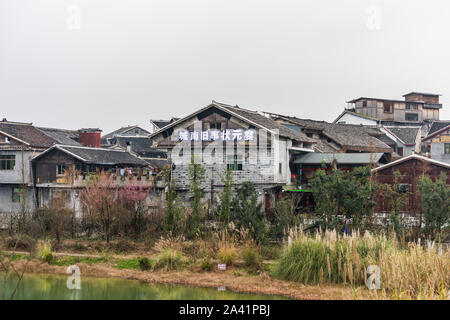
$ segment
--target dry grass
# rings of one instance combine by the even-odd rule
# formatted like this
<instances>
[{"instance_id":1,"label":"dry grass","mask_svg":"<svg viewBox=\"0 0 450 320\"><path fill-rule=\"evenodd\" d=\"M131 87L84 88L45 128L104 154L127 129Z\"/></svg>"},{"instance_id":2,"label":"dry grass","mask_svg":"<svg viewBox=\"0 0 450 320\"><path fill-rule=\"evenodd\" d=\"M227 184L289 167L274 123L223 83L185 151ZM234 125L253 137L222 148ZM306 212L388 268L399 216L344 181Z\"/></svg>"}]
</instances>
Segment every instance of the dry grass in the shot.
<instances>
[{"instance_id":1,"label":"dry grass","mask_svg":"<svg viewBox=\"0 0 450 320\"><path fill-rule=\"evenodd\" d=\"M314 236L308 236L300 232L291 236L292 241L285 249L274 270L274 274L277 278L308 284L334 283L339 284L351 284L354 289L354 299L358 297L384 299L447 299L450 280L450 251L434 245L421 246L420 244L411 243L402 248L395 239L381 235L374 236L367 232L363 237L357 233L350 236L339 235L335 232L318 233ZM359 287L364 287L367 279L367 269L369 265L379 266L382 290L368 293Z\"/></svg>"}]
</instances>

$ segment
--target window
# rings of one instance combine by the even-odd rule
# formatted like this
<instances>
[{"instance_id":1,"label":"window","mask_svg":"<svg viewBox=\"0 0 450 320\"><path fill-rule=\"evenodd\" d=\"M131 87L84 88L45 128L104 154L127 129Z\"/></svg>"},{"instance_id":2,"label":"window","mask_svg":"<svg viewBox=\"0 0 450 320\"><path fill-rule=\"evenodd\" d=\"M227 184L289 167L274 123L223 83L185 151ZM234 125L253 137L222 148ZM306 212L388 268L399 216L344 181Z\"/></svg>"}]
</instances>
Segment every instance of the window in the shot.
<instances>
[{"instance_id":1,"label":"window","mask_svg":"<svg viewBox=\"0 0 450 320\"><path fill-rule=\"evenodd\" d=\"M139 135L140 134L140 130L138 129L135 130L135 135Z\"/></svg>"},{"instance_id":2,"label":"window","mask_svg":"<svg viewBox=\"0 0 450 320\"><path fill-rule=\"evenodd\" d=\"M65 174L64 173L66 169L66 165L62 164L58 164L60 165L57 165L57 176L61 176Z\"/></svg>"},{"instance_id":3,"label":"window","mask_svg":"<svg viewBox=\"0 0 450 320\"><path fill-rule=\"evenodd\" d=\"M24 189L16 187L12 189L12 202L17 203L22 202L24 197Z\"/></svg>"},{"instance_id":4,"label":"window","mask_svg":"<svg viewBox=\"0 0 450 320\"><path fill-rule=\"evenodd\" d=\"M10 138L9 137L5 137L5 143L9 144L10 142Z\"/></svg>"},{"instance_id":5,"label":"window","mask_svg":"<svg viewBox=\"0 0 450 320\"><path fill-rule=\"evenodd\" d=\"M313 138L313 134L311 133L306 133L306 136L310 138Z\"/></svg>"},{"instance_id":6,"label":"window","mask_svg":"<svg viewBox=\"0 0 450 320\"><path fill-rule=\"evenodd\" d=\"M0 170L14 170L15 168L15 155L0 155Z\"/></svg>"},{"instance_id":7,"label":"window","mask_svg":"<svg viewBox=\"0 0 450 320\"><path fill-rule=\"evenodd\" d=\"M409 110L418 110L418 105L415 103L407 103L406 105L406 109Z\"/></svg>"},{"instance_id":8,"label":"window","mask_svg":"<svg viewBox=\"0 0 450 320\"><path fill-rule=\"evenodd\" d=\"M450 143L445 143L444 146L444 153L446 154L450 154Z\"/></svg>"},{"instance_id":9,"label":"window","mask_svg":"<svg viewBox=\"0 0 450 320\"><path fill-rule=\"evenodd\" d=\"M392 104L389 102L383 102L383 108L385 113L392 113Z\"/></svg>"},{"instance_id":10,"label":"window","mask_svg":"<svg viewBox=\"0 0 450 320\"><path fill-rule=\"evenodd\" d=\"M405 116L405 120L408 121L418 121L418 114L416 113L406 113Z\"/></svg>"},{"instance_id":11,"label":"window","mask_svg":"<svg viewBox=\"0 0 450 320\"><path fill-rule=\"evenodd\" d=\"M282 174L282 163L279 163L279 174Z\"/></svg>"},{"instance_id":12,"label":"window","mask_svg":"<svg viewBox=\"0 0 450 320\"><path fill-rule=\"evenodd\" d=\"M227 158L227 169L233 171L241 171L243 162L242 155L228 155Z\"/></svg>"},{"instance_id":13,"label":"window","mask_svg":"<svg viewBox=\"0 0 450 320\"><path fill-rule=\"evenodd\" d=\"M367 101L363 101L362 103L362 107L365 107L363 108L367 107Z\"/></svg>"},{"instance_id":14,"label":"window","mask_svg":"<svg viewBox=\"0 0 450 320\"><path fill-rule=\"evenodd\" d=\"M398 186L399 192L402 193L406 193L410 191L410 186L409 184L401 183Z\"/></svg>"},{"instance_id":15,"label":"window","mask_svg":"<svg viewBox=\"0 0 450 320\"><path fill-rule=\"evenodd\" d=\"M222 128L221 122L211 122L210 125L210 129L214 129L221 130Z\"/></svg>"},{"instance_id":16,"label":"window","mask_svg":"<svg viewBox=\"0 0 450 320\"><path fill-rule=\"evenodd\" d=\"M403 147L399 147L397 151L397 154L403 157Z\"/></svg>"}]
</instances>

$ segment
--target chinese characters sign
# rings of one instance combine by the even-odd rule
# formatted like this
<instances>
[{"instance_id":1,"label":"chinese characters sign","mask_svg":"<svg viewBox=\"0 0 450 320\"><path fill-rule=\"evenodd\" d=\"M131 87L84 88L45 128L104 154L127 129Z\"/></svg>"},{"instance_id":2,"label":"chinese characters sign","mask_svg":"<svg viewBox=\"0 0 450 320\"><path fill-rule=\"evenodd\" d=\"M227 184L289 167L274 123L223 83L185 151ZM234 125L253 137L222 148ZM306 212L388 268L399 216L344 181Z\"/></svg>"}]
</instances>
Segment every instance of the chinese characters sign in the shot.
<instances>
[{"instance_id":1,"label":"chinese characters sign","mask_svg":"<svg viewBox=\"0 0 450 320\"><path fill-rule=\"evenodd\" d=\"M178 135L179 141L214 141L218 140L227 141L253 141L255 138L255 131L253 130L231 129L226 130L221 131L217 130L199 131L180 130Z\"/></svg>"}]
</instances>

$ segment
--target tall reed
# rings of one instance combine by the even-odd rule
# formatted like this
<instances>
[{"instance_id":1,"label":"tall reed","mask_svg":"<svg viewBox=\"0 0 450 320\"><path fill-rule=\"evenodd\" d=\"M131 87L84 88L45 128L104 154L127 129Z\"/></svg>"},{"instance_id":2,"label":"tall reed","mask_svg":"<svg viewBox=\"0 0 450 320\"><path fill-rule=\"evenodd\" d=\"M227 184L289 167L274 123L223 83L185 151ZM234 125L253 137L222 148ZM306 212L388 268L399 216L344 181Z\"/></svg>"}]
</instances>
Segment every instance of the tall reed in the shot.
<instances>
[{"instance_id":1,"label":"tall reed","mask_svg":"<svg viewBox=\"0 0 450 320\"><path fill-rule=\"evenodd\" d=\"M334 230L325 232L317 232L314 236L306 235L301 232L293 232L290 236L290 240L277 262L273 271L274 276L283 279L308 284L332 283L345 284L350 284L356 287L365 285L367 278L367 266L372 265L379 267L381 279L381 288L392 293L410 297L437 295L441 296L448 291L450 280L450 251L434 246L425 247L411 242L405 247L401 247L395 238L382 235L373 235L367 232L363 236L356 232L349 236L337 234Z\"/></svg>"}]
</instances>

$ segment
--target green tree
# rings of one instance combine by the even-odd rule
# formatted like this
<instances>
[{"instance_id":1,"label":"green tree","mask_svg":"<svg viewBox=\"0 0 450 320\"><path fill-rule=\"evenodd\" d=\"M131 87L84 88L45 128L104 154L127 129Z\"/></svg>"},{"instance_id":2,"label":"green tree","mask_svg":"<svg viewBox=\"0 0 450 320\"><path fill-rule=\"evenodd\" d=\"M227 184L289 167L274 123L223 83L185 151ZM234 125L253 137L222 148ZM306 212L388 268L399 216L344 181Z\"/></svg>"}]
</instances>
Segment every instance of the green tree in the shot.
<instances>
[{"instance_id":1,"label":"green tree","mask_svg":"<svg viewBox=\"0 0 450 320\"><path fill-rule=\"evenodd\" d=\"M332 170L330 174L327 174L325 170L322 169L315 172L315 176L310 183L316 206L315 208L316 214L321 220L319 224L325 229L329 229L335 227L336 220L335 216L339 214L340 208L339 202L342 197L342 172L336 169Z\"/></svg>"},{"instance_id":2,"label":"green tree","mask_svg":"<svg viewBox=\"0 0 450 320\"><path fill-rule=\"evenodd\" d=\"M236 189L236 195L233 199L232 204L233 209L231 218L235 221L238 229L243 230L247 230L253 239L258 242L264 242L266 235L266 219L264 211L262 209L262 203L258 202L256 190L253 183L246 181L240 187Z\"/></svg>"},{"instance_id":3,"label":"green tree","mask_svg":"<svg viewBox=\"0 0 450 320\"><path fill-rule=\"evenodd\" d=\"M222 178L222 182L224 186L223 192L219 195L220 201L218 208L218 220L222 228L226 228L230 221L231 210L232 196L232 189L233 181L232 174L231 170L227 170L225 174Z\"/></svg>"},{"instance_id":4,"label":"green tree","mask_svg":"<svg viewBox=\"0 0 450 320\"><path fill-rule=\"evenodd\" d=\"M169 178L169 172L166 173L168 184L167 183L166 206L166 230L172 234L175 234L182 231L179 229L182 210L180 203L175 190L176 184L175 180Z\"/></svg>"},{"instance_id":5,"label":"green tree","mask_svg":"<svg viewBox=\"0 0 450 320\"><path fill-rule=\"evenodd\" d=\"M405 209L409 195L409 192L403 191L400 187L400 181L403 176L398 170L394 172L394 179L393 184L384 184L381 186L382 194L387 203L389 208L390 208L389 219L386 225L387 225L388 229L394 230L396 234L400 234L403 228L403 222L401 216L401 214Z\"/></svg>"},{"instance_id":6,"label":"green tree","mask_svg":"<svg viewBox=\"0 0 450 320\"><path fill-rule=\"evenodd\" d=\"M193 155L191 158L191 162L188 167L188 177L190 184L190 188L192 193L191 204L192 212L190 224L190 228L192 236L197 235L200 229L200 225L202 213L201 201L203 193L202 186L205 176L205 171L201 163L196 162Z\"/></svg>"},{"instance_id":7,"label":"green tree","mask_svg":"<svg viewBox=\"0 0 450 320\"><path fill-rule=\"evenodd\" d=\"M298 222L298 219L296 215L296 210L298 203L301 199L301 195L294 195L290 197L285 197L281 199L276 202L275 213L270 228L270 232L271 236L275 239L281 239L285 236L289 229L296 226Z\"/></svg>"},{"instance_id":8,"label":"green tree","mask_svg":"<svg viewBox=\"0 0 450 320\"><path fill-rule=\"evenodd\" d=\"M446 185L447 177L445 173L441 173L440 177L433 182L429 177L422 175L419 181L419 190L421 191L422 211L425 227L425 234L433 239L440 234L442 228L445 224L450 222L450 188Z\"/></svg>"},{"instance_id":9,"label":"green tree","mask_svg":"<svg viewBox=\"0 0 450 320\"><path fill-rule=\"evenodd\" d=\"M369 227L371 223L372 212L375 205L374 196L378 186L372 179L370 167L357 167L350 171L342 171L334 168L329 174L324 170L318 170L311 182L312 191L315 199L317 216L321 218L317 225L327 229L336 228L340 223L335 216L340 215L344 215L352 220L352 225L356 228L360 229Z\"/></svg>"}]
</instances>

